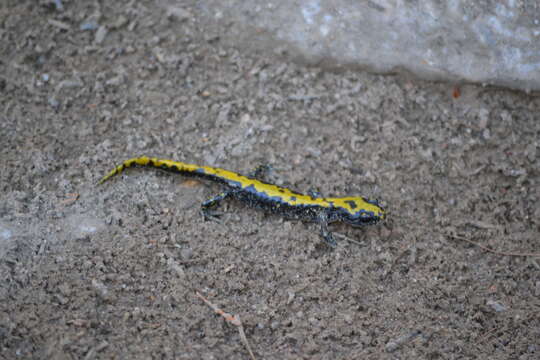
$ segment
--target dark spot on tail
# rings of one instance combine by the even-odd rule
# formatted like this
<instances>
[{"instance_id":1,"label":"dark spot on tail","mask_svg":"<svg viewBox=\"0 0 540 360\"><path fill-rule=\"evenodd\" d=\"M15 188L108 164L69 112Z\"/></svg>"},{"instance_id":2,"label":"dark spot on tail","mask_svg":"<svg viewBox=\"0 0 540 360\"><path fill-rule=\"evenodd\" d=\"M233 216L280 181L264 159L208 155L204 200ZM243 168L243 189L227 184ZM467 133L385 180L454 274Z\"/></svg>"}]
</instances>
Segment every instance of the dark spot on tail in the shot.
<instances>
[{"instance_id":1,"label":"dark spot on tail","mask_svg":"<svg viewBox=\"0 0 540 360\"><path fill-rule=\"evenodd\" d=\"M345 202L350 205L351 209L353 209L353 210L357 208L357 205L355 201L350 200L346 200Z\"/></svg>"}]
</instances>

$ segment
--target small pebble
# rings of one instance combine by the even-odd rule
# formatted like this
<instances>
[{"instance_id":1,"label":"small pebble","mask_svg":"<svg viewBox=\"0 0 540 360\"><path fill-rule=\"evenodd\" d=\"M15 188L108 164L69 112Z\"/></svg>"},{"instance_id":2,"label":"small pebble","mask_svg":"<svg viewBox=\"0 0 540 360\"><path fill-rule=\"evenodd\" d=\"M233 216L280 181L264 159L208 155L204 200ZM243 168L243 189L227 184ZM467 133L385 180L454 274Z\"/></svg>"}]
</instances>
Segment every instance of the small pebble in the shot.
<instances>
[{"instance_id":1,"label":"small pebble","mask_svg":"<svg viewBox=\"0 0 540 360\"><path fill-rule=\"evenodd\" d=\"M58 84L56 88L57 90L66 89L72 89L81 87L85 84L82 83L82 81L76 79L74 80L63 80L59 83Z\"/></svg>"},{"instance_id":2,"label":"small pebble","mask_svg":"<svg viewBox=\"0 0 540 360\"><path fill-rule=\"evenodd\" d=\"M68 30L71 28L69 24L59 21L53 19L49 19L48 22L50 24L54 26L63 30Z\"/></svg>"},{"instance_id":3,"label":"small pebble","mask_svg":"<svg viewBox=\"0 0 540 360\"><path fill-rule=\"evenodd\" d=\"M52 97L48 99L48 103L53 109L57 110L59 107L59 101L57 100L53 97Z\"/></svg>"},{"instance_id":4,"label":"small pebble","mask_svg":"<svg viewBox=\"0 0 540 360\"><path fill-rule=\"evenodd\" d=\"M170 19L171 19L175 18L179 20L185 20L192 16L191 15L188 11L180 7L170 7L167 9L166 16Z\"/></svg>"},{"instance_id":5,"label":"small pebble","mask_svg":"<svg viewBox=\"0 0 540 360\"><path fill-rule=\"evenodd\" d=\"M102 44L108 32L107 27L103 25L99 27L95 35L95 43L97 44Z\"/></svg>"},{"instance_id":6,"label":"small pebble","mask_svg":"<svg viewBox=\"0 0 540 360\"><path fill-rule=\"evenodd\" d=\"M54 3L57 11L63 11L64 9L63 5L61 0L54 0Z\"/></svg>"},{"instance_id":7,"label":"small pebble","mask_svg":"<svg viewBox=\"0 0 540 360\"><path fill-rule=\"evenodd\" d=\"M495 311L498 312L502 312L507 310L507 308L505 306L498 302L490 299L485 303L489 306Z\"/></svg>"},{"instance_id":8,"label":"small pebble","mask_svg":"<svg viewBox=\"0 0 540 360\"><path fill-rule=\"evenodd\" d=\"M82 31L91 31L96 30L99 26L97 22L93 21L88 21L81 23L81 24L79 28Z\"/></svg>"},{"instance_id":9,"label":"small pebble","mask_svg":"<svg viewBox=\"0 0 540 360\"><path fill-rule=\"evenodd\" d=\"M125 16L121 15L120 15L113 24L112 27L114 29L118 29L122 27L126 24L127 24L128 20Z\"/></svg>"}]
</instances>

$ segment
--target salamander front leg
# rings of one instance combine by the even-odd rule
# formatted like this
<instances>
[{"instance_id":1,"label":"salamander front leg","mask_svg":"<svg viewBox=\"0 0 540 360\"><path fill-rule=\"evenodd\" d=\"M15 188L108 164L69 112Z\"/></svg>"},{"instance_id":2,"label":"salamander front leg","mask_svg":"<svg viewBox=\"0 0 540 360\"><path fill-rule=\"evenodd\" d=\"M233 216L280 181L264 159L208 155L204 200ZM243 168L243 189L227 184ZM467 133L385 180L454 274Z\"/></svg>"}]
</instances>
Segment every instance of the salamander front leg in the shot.
<instances>
[{"instance_id":1,"label":"salamander front leg","mask_svg":"<svg viewBox=\"0 0 540 360\"><path fill-rule=\"evenodd\" d=\"M212 220L220 222L219 217L223 214L211 210L212 207L218 206L220 202L231 195L237 191L227 190L223 192L206 201L201 204L201 214L205 220Z\"/></svg>"},{"instance_id":2,"label":"salamander front leg","mask_svg":"<svg viewBox=\"0 0 540 360\"><path fill-rule=\"evenodd\" d=\"M263 164L258 166L250 172L248 173L248 177L253 179L262 180L272 169L271 165L267 164Z\"/></svg>"},{"instance_id":3,"label":"salamander front leg","mask_svg":"<svg viewBox=\"0 0 540 360\"><path fill-rule=\"evenodd\" d=\"M326 244L332 248L336 248L337 244L328 228L328 217L326 213L325 212L321 212L318 217L318 218L317 222L320 224L321 228L321 236Z\"/></svg>"}]
</instances>

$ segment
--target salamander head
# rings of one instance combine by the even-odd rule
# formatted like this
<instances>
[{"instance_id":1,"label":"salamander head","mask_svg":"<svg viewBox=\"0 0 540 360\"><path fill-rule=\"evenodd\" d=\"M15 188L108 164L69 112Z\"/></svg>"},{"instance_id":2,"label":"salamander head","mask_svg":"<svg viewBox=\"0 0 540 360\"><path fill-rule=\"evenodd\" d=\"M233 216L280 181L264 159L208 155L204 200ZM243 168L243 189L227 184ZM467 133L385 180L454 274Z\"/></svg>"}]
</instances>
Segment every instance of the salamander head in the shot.
<instances>
[{"instance_id":1,"label":"salamander head","mask_svg":"<svg viewBox=\"0 0 540 360\"><path fill-rule=\"evenodd\" d=\"M341 220L353 226L361 226L374 224L385 219L386 215L386 211L380 206L378 200L374 199L368 199L360 197L352 197L348 198L341 198L340 201L335 202L335 205L339 210Z\"/></svg>"}]
</instances>

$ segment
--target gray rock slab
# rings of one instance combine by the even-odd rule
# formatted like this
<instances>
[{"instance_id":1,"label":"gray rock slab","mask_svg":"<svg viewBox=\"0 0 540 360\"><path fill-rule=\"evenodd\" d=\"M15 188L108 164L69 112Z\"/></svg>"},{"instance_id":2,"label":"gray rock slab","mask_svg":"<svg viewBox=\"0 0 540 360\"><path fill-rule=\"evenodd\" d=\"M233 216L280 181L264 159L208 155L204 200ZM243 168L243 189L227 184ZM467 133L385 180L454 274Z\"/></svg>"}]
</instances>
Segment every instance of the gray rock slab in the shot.
<instances>
[{"instance_id":1,"label":"gray rock slab","mask_svg":"<svg viewBox=\"0 0 540 360\"><path fill-rule=\"evenodd\" d=\"M537 1L495 0L472 1L458 0L441 1L437 0L412 1L398 0L370 0L364 1L342 0L324 1L318 0L276 1L262 0L201 0L198 5L210 17L221 20L229 26L223 35L236 40L241 45L249 46L265 44L265 37L280 41L286 48L286 52L314 64L323 64L331 67L358 66L379 73L408 72L429 80L446 80L454 82L468 82L508 87L527 91L540 89L540 6Z\"/></svg>"}]
</instances>

